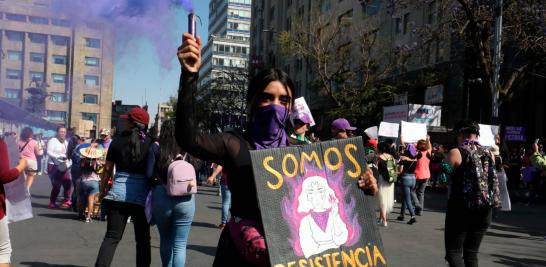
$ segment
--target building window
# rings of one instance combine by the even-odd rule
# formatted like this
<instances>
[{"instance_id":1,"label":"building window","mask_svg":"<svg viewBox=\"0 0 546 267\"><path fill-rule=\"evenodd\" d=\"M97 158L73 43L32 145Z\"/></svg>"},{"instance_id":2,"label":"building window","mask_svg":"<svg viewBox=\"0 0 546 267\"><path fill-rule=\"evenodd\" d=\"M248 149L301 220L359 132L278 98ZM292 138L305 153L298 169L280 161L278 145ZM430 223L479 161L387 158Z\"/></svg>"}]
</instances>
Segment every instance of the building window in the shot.
<instances>
[{"instance_id":1,"label":"building window","mask_svg":"<svg viewBox=\"0 0 546 267\"><path fill-rule=\"evenodd\" d=\"M101 46L101 40L99 39L89 38L85 38L86 47L95 48L100 48Z\"/></svg>"},{"instance_id":2,"label":"building window","mask_svg":"<svg viewBox=\"0 0 546 267\"><path fill-rule=\"evenodd\" d=\"M42 72L37 72L31 71L30 70L29 75L32 81L44 81L44 73Z\"/></svg>"},{"instance_id":3,"label":"building window","mask_svg":"<svg viewBox=\"0 0 546 267\"><path fill-rule=\"evenodd\" d=\"M47 36L43 34L29 33L29 38L32 43L42 44L46 42L47 38Z\"/></svg>"},{"instance_id":4,"label":"building window","mask_svg":"<svg viewBox=\"0 0 546 267\"><path fill-rule=\"evenodd\" d=\"M401 18L396 18L395 21L395 32L396 34L400 34L401 30Z\"/></svg>"},{"instance_id":5,"label":"building window","mask_svg":"<svg viewBox=\"0 0 546 267\"><path fill-rule=\"evenodd\" d=\"M24 15L9 13L5 13L6 17L7 20L23 22L25 22L27 21L27 17Z\"/></svg>"},{"instance_id":6,"label":"building window","mask_svg":"<svg viewBox=\"0 0 546 267\"><path fill-rule=\"evenodd\" d=\"M428 12L427 23L429 24L433 24L434 22L435 13L436 9L436 3L437 2L433 1L429 3L428 4Z\"/></svg>"},{"instance_id":7,"label":"building window","mask_svg":"<svg viewBox=\"0 0 546 267\"><path fill-rule=\"evenodd\" d=\"M4 96L7 98L14 99L19 99L20 97L20 91L22 90L16 89L7 88L6 87Z\"/></svg>"},{"instance_id":8,"label":"building window","mask_svg":"<svg viewBox=\"0 0 546 267\"><path fill-rule=\"evenodd\" d=\"M405 15L404 13L403 29L403 34L406 34L408 29L408 25L410 17L410 13L406 13Z\"/></svg>"},{"instance_id":9,"label":"building window","mask_svg":"<svg viewBox=\"0 0 546 267\"><path fill-rule=\"evenodd\" d=\"M61 74L53 73L52 76L53 83L59 83L64 84L66 80L66 76L65 74Z\"/></svg>"},{"instance_id":10,"label":"building window","mask_svg":"<svg viewBox=\"0 0 546 267\"><path fill-rule=\"evenodd\" d=\"M275 8L273 7L271 7L269 13L269 19L270 21L274 19L275 15Z\"/></svg>"},{"instance_id":11,"label":"building window","mask_svg":"<svg viewBox=\"0 0 546 267\"><path fill-rule=\"evenodd\" d=\"M90 113L82 112L82 120L86 120L93 121L93 122L96 126L97 120L97 113Z\"/></svg>"},{"instance_id":12,"label":"building window","mask_svg":"<svg viewBox=\"0 0 546 267\"><path fill-rule=\"evenodd\" d=\"M67 57L63 55L53 55L53 60L54 64L66 65L67 61Z\"/></svg>"},{"instance_id":13,"label":"building window","mask_svg":"<svg viewBox=\"0 0 546 267\"><path fill-rule=\"evenodd\" d=\"M29 16L29 19L30 23L37 24L45 24L45 25L49 24L49 20L48 18L33 16Z\"/></svg>"},{"instance_id":14,"label":"building window","mask_svg":"<svg viewBox=\"0 0 546 267\"><path fill-rule=\"evenodd\" d=\"M378 14L380 9L381 4L381 0L372 0L370 1L360 1L360 2L362 9L363 15L370 16L374 16Z\"/></svg>"},{"instance_id":15,"label":"building window","mask_svg":"<svg viewBox=\"0 0 546 267\"><path fill-rule=\"evenodd\" d=\"M330 3L331 0L321 0L320 6L321 8L321 12L323 13L329 11L331 6Z\"/></svg>"},{"instance_id":16,"label":"building window","mask_svg":"<svg viewBox=\"0 0 546 267\"><path fill-rule=\"evenodd\" d=\"M51 102L60 103L66 102L66 98L64 93L63 93L54 92L50 93L50 100Z\"/></svg>"},{"instance_id":17,"label":"building window","mask_svg":"<svg viewBox=\"0 0 546 267\"><path fill-rule=\"evenodd\" d=\"M24 33L23 32L11 31L6 31L6 36L8 40L12 41L16 41L20 42L23 41L24 35Z\"/></svg>"},{"instance_id":18,"label":"building window","mask_svg":"<svg viewBox=\"0 0 546 267\"><path fill-rule=\"evenodd\" d=\"M90 66L99 66L100 62L100 59L95 57L85 57L85 65Z\"/></svg>"},{"instance_id":19,"label":"building window","mask_svg":"<svg viewBox=\"0 0 546 267\"><path fill-rule=\"evenodd\" d=\"M62 36L51 36L51 39L54 44L60 46L67 46L68 44L68 37Z\"/></svg>"},{"instance_id":20,"label":"building window","mask_svg":"<svg viewBox=\"0 0 546 267\"><path fill-rule=\"evenodd\" d=\"M42 53L37 53L31 52L30 55L30 61L32 62L39 63L43 63L44 61L45 55Z\"/></svg>"},{"instance_id":21,"label":"building window","mask_svg":"<svg viewBox=\"0 0 546 267\"><path fill-rule=\"evenodd\" d=\"M98 86L99 82L99 78L98 76L90 75L85 75L84 78L84 83L89 86Z\"/></svg>"},{"instance_id":22,"label":"building window","mask_svg":"<svg viewBox=\"0 0 546 267\"><path fill-rule=\"evenodd\" d=\"M19 70L7 69L6 75L7 79L13 79L20 80L21 78L21 70Z\"/></svg>"},{"instance_id":23,"label":"building window","mask_svg":"<svg viewBox=\"0 0 546 267\"><path fill-rule=\"evenodd\" d=\"M89 94L84 94L83 97L83 101L84 103L93 104L98 104L98 97L97 95Z\"/></svg>"},{"instance_id":24,"label":"building window","mask_svg":"<svg viewBox=\"0 0 546 267\"><path fill-rule=\"evenodd\" d=\"M70 22L68 20L58 19L51 19L51 21L52 25L64 27L70 27Z\"/></svg>"},{"instance_id":25,"label":"building window","mask_svg":"<svg viewBox=\"0 0 546 267\"><path fill-rule=\"evenodd\" d=\"M65 111L61 111L47 110L47 116L48 120L55 121L66 121L66 113Z\"/></svg>"},{"instance_id":26,"label":"building window","mask_svg":"<svg viewBox=\"0 0 546 267\"><path fill-rule=\"evenodd\" d=\"M22 52L20 51L14 51L8 50L7 52L7 56L8 60L17 61L21 61L22 59Z\"/></svg>"}]
</instances>

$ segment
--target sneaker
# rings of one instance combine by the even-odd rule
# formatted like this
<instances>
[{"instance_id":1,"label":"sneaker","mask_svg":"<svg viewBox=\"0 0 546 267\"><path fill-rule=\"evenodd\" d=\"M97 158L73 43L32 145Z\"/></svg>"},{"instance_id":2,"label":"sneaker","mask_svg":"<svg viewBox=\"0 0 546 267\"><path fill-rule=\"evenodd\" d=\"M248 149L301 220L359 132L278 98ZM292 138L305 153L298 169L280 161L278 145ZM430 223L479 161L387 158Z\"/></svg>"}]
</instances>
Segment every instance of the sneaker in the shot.
<instances>
[{"instance_id":1,"label":"sneaker","mask_svg":"<svg viewBox=\"0 0 546 267\"><path fill-rule=\"evenodd\" d=\"M71 201L64 201L60 206L60 208L65 209L67 209L71 207Z\"/></svg>"},{"instance_id":2,"label":"sneaker","mask_svg":"<svg viewBox=\"0 0 546 267\"><path fill-rule=\"evenodd\" d=\"M91 218L87 217L85 219L85 223L90 223L92 221Z\"/></svg>"},{"instance_id":3,"label":"sneaker","mask_svg":"<svg viewBox=\"0 0 546 267\"><path fill-rule=\"evenodd\" d=\"M404 216L398 216L397 219L399 221L404 221Z\"/></svg>"},{"instance_id":4,"label":"sneaker","mask_svg":"<svg viewBox=\"0 0 546 267\"><path fill-rule=\"evenodd\" d=\"M417 222L415 218L414 217L410 219L407 223L407 224L411 225Z\"/></svg>"},{"instance_id":5,"label":"sneaker","mask_svg":"<svg viewBox=\"0 0 546 267\"><path fill-rule=\"evenodd\" d=\"M418 216L422 216L422 212L423 211L419 210L414 213Z\"/></svg>"},{"instance_id":6,"label":"sneaker","mask_svg":"<svg viewBox=\"0 0 546 267\"><path fill-rule=\"evenodd\" d=\"M49 209L53 209L58 208L58 205L56 203L50 202L48 206Z\"/></svg>"}]
</instances>

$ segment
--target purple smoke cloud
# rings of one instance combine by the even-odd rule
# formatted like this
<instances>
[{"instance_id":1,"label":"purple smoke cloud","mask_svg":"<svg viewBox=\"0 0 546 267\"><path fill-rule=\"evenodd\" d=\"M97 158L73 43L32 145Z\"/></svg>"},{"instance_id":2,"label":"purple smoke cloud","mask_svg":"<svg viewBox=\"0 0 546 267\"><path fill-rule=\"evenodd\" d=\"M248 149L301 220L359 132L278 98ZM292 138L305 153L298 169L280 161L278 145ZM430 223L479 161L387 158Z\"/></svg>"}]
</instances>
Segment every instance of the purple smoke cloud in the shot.
<instances>
[{"instance_id":1,"label":"purple smoke cloud","mask_svg":"<svg viewBox=\"0 0 546 267\"><path fill-rule=\"evenodd\" d=\"M191 0L95 0L91 1L83 0L58 0L54 2L54 9L60 13L66 16L74 23L82 23L102 21L106 21L112 25L116 35L116 44L118 55L123 53L126 47L132 44L133 41L142 38L149 40L154 46L160 62L161 66L166 69L171 69L174 56L177 48L180 43L180 34L169 30L177 21L175 9L181 7L188 12L193 12L193 4ZM185 21L185 19L178 19L178 21Z\"/></svg>"}]
</instances>

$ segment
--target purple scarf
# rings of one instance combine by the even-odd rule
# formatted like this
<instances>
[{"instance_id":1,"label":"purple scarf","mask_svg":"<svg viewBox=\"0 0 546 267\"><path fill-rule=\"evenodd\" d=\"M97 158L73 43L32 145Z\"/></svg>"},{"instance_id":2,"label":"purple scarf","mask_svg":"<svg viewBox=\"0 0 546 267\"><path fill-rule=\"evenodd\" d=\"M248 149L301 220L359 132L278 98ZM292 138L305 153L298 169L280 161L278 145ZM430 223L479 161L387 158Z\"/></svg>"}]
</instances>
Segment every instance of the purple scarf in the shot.
<instances>
[{"instance_id":1,"label":"purple scarf","mask_svg":"<svg viewBox=\"0 0 546 267\"><path fill-rule=\"evenodd\" d=\"M257 113L254 117L254 121L251 127L250 134L255 146L257 150L282 147L286 146L288 138L285 128L289 113L287 108L276 104L272 104L264 107L260 107Z\"/></svg>"},{"instance_id":2,"label":"purple scarf","mask_svg":"<svg viewBox=\"0 0 546 267\"><path fill-rule=\"evenodd\" d=\"M414 144L407 144L405 148L405 150L409 152L413 158L414 157L417 155L417 150Z\"/></svg>"},{"instance_id":3,"label":"purple scarf","mask_svg":"<svg viewBox=\"0 0 546 267\"><path fill-rule=\"evenodd\" d=\"M323 232L325 232L329 218L330 211L326 210L328 211L318 212L310 212L311 216L315 222L320 228Z\"/></svg>"}]
</instances>

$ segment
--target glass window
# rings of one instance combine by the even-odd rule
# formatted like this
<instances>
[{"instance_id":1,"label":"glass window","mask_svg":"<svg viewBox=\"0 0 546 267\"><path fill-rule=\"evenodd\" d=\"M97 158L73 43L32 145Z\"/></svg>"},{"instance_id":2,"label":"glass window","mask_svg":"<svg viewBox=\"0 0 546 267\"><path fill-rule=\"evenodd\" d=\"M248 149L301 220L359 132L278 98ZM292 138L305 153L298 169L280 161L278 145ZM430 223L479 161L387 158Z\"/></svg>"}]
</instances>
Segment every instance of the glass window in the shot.
<instances>
[{"instance_id":1,"label":"glass window","mask_svg":"<svg viewBox=\"0 0 546 267\"><path fill-rule=\"evenodd\" d=\"M7 52L7 56L8 60L17 61L21 61L22 59L22 52L20 51L12 51L8 50Z\"/></svg>"},{"instance_id":2,"label":"glass window","mask_svg":"<svg viewBox=\"0 0 546 267\"><path fill-rule=\"evenodd\" d=\"M50 94L50 98L49 98L51 102L60 103L66 102L66 98L64 93L53 92L51 93Z\"/></svg>"},{"instance_id":3,"label":"glass window","mask_svg":"<svg viewBox=\"0 0 546 267\"><path fill-rule=\"evenodd\" d=\"M88 66L99 66L100 60L99 58L93 57L85 57L85 64Z\"/></svg>"},{"instance_id":4,"label":"glass window","mask_svg":"<svg viewBox=\"0 0 546 267\"><path fill-rule=\"evenodd\" d=\"M45 57L43 53L37 53L31 52L30 55L30 60L31 62L42 63L44 62L44 57Z\"/></svg>"},{"instance_id":5,"label":"glass window","mask_svg":"<svg viewBox=\"0 0 546 267\"><path fill-rule=\"evenodd\" d=\"M98 97L97 95L89 94L84 94L83 97L83 101L84 103L93 104L98 104Z\"/></svg>"},{"instance_id":6,"label":"glass window","mask_svg":"<svg viewBox=\"0 0 546 267\"><path fill-rule=\"evenodd\" d=\"M36 43L41 44L45 43L47 39L46 40L47 36L43 34L29 33L29 38L32 43Z\"/></svg>"},{"instance_id":7,"label":"glass window","mask_svg":"<svg viewBox=\"0 0 546 267\"><path fill-rule=\"evenodd\" d=\"M25 15L16 14L10 13L6 13L6 19L8 20L15 21L26 22L27 18Z\"/></svg>"},{"instance_id":8,"label":"glass window","mask_svg":"<svg viewBox=\"0 0 546 267\"><path fill-rule=\"evenodd\" d=\"M70 27L70 22L68 20L58 19L51 19L51 23L56 26L66 27Z\"/></svg>"},{"instance_id":9,"label":"glass window","mask_svg":"<svg viewBox=\"0 0 546 267\"><path fill-rule=\"evenodd\" d=\"M65 74L61 74L53 73L52 76L53 83L60 83L64 84L66 80L66 76Z\"/></svg>"},{"instance_id":10,"label":"glass window","mask_svg":"<svg viewBox=\"0 0 546 267\"><path fill-rule=\"evenodd\" d=\"M34 24L49 24L49 20L48 18L33 16L29 16L29 21Z\"/></svg>"},{"instance_id":11,"label":"glass window","mask_svg":"<svg viewBox=\"0 0 546 267\"><path fill-rule=\"evenodd\" d=\"M21 70L19 70L7 69L6 75L7 79L13 79L20 80L22 75L21 74Z\"/></svg>"},{"instance_id":12,"label":"glass window","mask_svg":"<svg viewBox=\"0 0 546 267\"><path fill-rule=\"evenodd\" d=\"M100 48L101 46L101 40L99 39L89 38L85 38L86 45L87 47L96 48Z\"/></svg>"},{"instance_id":13,"label":"glass window","mask_svg":"<svg viewBox=\"0 0 546 267\"><path fill-rule=\"evenodd\" d=\"M97 120L97 113L90 113L82 112L82 120L88 120L93 121L96 126Z\"/></svg>"},{"instance_id":14,"label":"glass window","mask_svg":"<svg viewBox=\"0 0 546 267\"><path fill-rule=\"evenodd\" d=\"M99 78L98 76L90 75L85 75L84 78L84 83L89 86L98 86L99 82Z\"/></svg>"},{"instance_id":15,"label":"glass window","mask_svg":"<svg viewBox=\"0 0 546 267\"><path fill-rule=\"evenodd\" d=\"M49 120L56 121L65 121L66 119L66 113L65 111L61 111L47 110L47 117Z\"/></svg>"},{"instance_id":16,"label":"glass window","mask_svg":"<svg viewBox=\"0 0 546 267\"><path fill-rule=\"evenodd\" d=\"M30 70L29 75L32 81L44 81L44 73L42 72L37 72L31 71Z\"/></svg>"},{"instance_id":17,"label":"glass window","mask_svg":"<svg viewBox=\"0 0 546 267\"><path fill-rule=\"evenodd\" d=\"M69 41L68 37L62 36L51 36L51 39L54 44L60 46L67 46Z\"/></svg>"},{"instance_id":18,"label":"glass window","mask_svg":"<svg viewBox=\"0 0 546 267\"><path fill-rule=\"evenodd\" d=\"M406 34L407 33L410 16L410 13L406 13L405 15L404 13L403 29L403 34Z\"/></svg>"},{"instance_id":19,"label":"glass window","mask_svg":"<svg viewBox=\"0 0 546 267\"><path fill-rule=\"evenodd\" d=\"M24 37L24 36L23 32L11 31L6 31L6 35L8 40L13 41L22 41Z\"/></svg>"},{"instance_id":20,"label":"glass window","mask_svg":"<svg viewBox=\"0 0 546 267\"><path fill-rule=\"evenodd\" d=\"M20 98L20 91L22 90L16 89L7 88L6 87L4 96L7 98L16 99Z\"/></svg>"},{"instance_id":21,"label":"glass window","mask_svg":"<svg viewBox=\"0 0 546 267\"><path fill-rule=\"evenodd\" d=\"M53 60L54 64L58 64L65 65L67 64L67 57L63 55L53 55Z\"/></svg>"}]
</instances>

